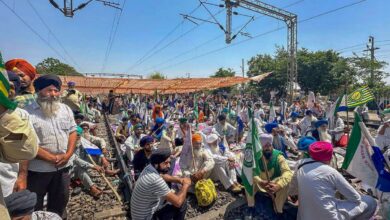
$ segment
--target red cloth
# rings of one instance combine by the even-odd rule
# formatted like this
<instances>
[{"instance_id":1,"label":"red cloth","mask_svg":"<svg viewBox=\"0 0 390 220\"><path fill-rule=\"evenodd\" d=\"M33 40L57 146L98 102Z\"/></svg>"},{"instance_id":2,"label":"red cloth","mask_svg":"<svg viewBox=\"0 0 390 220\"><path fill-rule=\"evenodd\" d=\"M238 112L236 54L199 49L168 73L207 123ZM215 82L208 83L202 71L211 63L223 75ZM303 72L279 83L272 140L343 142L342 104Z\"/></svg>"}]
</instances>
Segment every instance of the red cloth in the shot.
<instances>
[{"instance_id":1,"label":"red cloth","mask_svg":"<svg viewBox=\"0 0 390 220\"><path fill-rule=\"evenodd\" d=\"M20 71L29 76L31 79L32 80L36 77L37 73L35 67L25 60L23 59L13 59L6 62L5 65L6 70L15 72L15 68Z\"/></svg>"},{"instance_id":2,"label":"red cloth","mask_svg":"<svg viewBox=\"0 0 390 220\"><path fill-rule=\"evenodd\" d=\"M331 143L322 141L318 141L313 143L309 146L309 154L312 159L318 161L330 161L332 157L333 153L333 147Z\"/></svg>"}]
</instances>

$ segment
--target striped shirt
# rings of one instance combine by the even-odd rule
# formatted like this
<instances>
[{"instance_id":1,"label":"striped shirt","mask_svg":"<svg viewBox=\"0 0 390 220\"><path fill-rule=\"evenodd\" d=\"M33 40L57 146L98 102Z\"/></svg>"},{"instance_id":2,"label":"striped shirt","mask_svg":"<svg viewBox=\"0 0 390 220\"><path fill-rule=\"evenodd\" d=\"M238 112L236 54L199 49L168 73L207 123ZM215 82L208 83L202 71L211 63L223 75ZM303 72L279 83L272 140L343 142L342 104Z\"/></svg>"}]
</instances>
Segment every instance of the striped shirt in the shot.
<instances>
[{"instance_id":1,"label":"striped shirt","mask_svg":"<svg viewBox=\"0 0 390 220\"><path fill-rule=\"evenodd\" d=\"M137 181L131 198L131 215L133 220L148 220L152 219L154 213L161 207L165 200L163 198L170 192L170 188L152 165L148 165L143 171Z\"/></svg>"},{"instance_id":2,"label":"striped shirt","mask_svg":"<svg viewBox=\"0 0 390 220\"><path fill-rule=\"evenodd\" d=\"M30 114L30 120L38 137L40 147L49 152L55 154L65 154L67 150L68 146L68 142L69 134L76 131L76 124L74 118L73 113L69 107L61 103L59 108L54 116L50 118L45 117L39 105L35 101L30 105L26 106L25 110ZM72 165L73 156L64 167L57 168L51 163L35 158L29 162L29 170L37 172L53 172L66 167Z\"/></svg>"}]
</instances>

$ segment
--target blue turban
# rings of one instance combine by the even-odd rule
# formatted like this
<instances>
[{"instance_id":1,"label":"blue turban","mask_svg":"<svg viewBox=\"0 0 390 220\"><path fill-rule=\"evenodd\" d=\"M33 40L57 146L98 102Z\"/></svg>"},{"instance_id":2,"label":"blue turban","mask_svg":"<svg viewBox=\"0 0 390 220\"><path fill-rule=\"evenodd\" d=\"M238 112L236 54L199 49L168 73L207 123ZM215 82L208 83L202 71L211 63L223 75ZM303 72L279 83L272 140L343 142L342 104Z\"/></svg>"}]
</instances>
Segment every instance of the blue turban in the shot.
<instances>
[{"instance_id":1,"label":"blue turban","mask_svg":"<svg viewBox=\"0 0 390 220\"><path fill-rule=\"evenodd\" d=\"M162 118L156 118L156 123L159 124L163 124L165 120Z\"/></svg>"},{"instance_id":2,"label":"blue turban","mask_svg":"<svg viewBox=\"0 0 390 220\"><path fill-rule=\"evenodd\" d=\"M75 86L77 84L75 82L71 81L70 81L66 84L69 86Z\"/></svg>"},{"instance_id":3,"label":"blue turban","mask_svg":"<svg viewBox=\"0 0 390 220\"><path fill-rule=\"evenodd\" d=\"M278 124L276 123L267 123L265 126L265 131L266 129L267 133L272 133L273 128L277 128L278 126Z\"/></svg>"},{"instance_id":4,"label":"blue turban","mask_svg":"<svg viewBox=\"0 0 390 220\"><path fill-rule=\"evenodd\" d=\"M143 129L143 125L139 123L135 125L134 128L137 129Z\"/></svg>"},{"instance_id":5,"label":"blue turban","mask_svg":"<svg viewBox=\"0 0 390 220\"><path fill-rule=\"evenodd\" d=\"M310 110L306 110L306 115L307 115L314 113Z\"/></svg>"},{"instance_id":6,"label":"blue turban","mask_svg":"<svg viewBox=\"0 0 390 220\"><path fill-rule=\"evenodd\" d=\"M298 117L300 115L296 112L292 112L290 115L290 117Z\"/></svg>"},{"instance_id":7,"label":"blue turban","mask_svg":"<svg viewBox=\"0 0 390 220\"><path fill-rule=\"evenodd\" d=\"M315 142L318 141L313 137L309 136L305 136L301 138L300 138L297 144L298 149L302 151L308 151L310 145Z\"/></svg>"},{"instance_id":8,"label":"blue turban","mask_svg":"<svg viewBox=\"0 0 390 220\"><path fill-rule=\"evenodd\" d=\"M152 136L143 136L145 137L141 138L140 143L140 147L145 147L145 145L153 142L154 140Z\"/></svg>"},{"instance_id":9,"label":"blue turban","mask_svg":"<svg viewBox=\"0 0 390 220\"><path fill-rule=\"evenodd\" d=\"M319 120L315 122L315 127L318 128L323 125L326 124L328 124L328 121L326 120Z\"/></svg>"}]
</instances>

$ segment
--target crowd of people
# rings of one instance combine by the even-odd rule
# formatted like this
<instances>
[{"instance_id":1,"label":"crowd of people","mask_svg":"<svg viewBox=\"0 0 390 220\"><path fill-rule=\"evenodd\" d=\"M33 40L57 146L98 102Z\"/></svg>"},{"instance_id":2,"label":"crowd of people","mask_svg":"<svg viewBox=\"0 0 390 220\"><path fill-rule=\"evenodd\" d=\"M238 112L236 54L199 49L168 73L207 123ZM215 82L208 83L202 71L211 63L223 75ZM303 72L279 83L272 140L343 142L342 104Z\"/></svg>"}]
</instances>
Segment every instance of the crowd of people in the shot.
<instances>
[{"instance_id":1,"label":"crowd of people","mask_svg":"<svg viewBox=\"0 0 390 220\"><path fill-rule=\"evenodd\" d=\"M247 200L247 209L244 214L246 219L256 219L258 206L270 202L275 219L282 218L285 204L289 202L298 206L297 218L305 220L318 219L368 219L373 216L377 206L374 198L358 193L338 171L333 152L334 148L347 146L343 138L349 131L338 113L329 120L330 102L320 101L308 103L299 98L289 106L282 100L279 109L266 108L259 96L248 95L210 94L153 95L115 94L112 89L107 95L89 96L78 91L75 82L67 82L68 89L61 91L63 81L57 76L52 74L38 76L34 67L24 59L13 59L2 64L5 69L0 76L1 150L0 180L1 186L0 215L9 218L31 217L37 219L39 215L50 215L52 219L67 219L66 210L71 182L77 182L79 186L96 199L103 193L90 177L90 170L115 176L119 171L110 166L109 146L102 137L97 137L96 126L104 113L110 115L112 128L121 150L121 154L133 172L131 173L134 184L130 206L132 219L185 219L188 195L193 193L201 206L212 205L210 193L198 193L200 188L211 182L204 191L213 191L214 184L220 184L223 189L233 194L243 193ZM246 145L251 142L249 137L257 137L261 145L261 154L254 156L254 160L259 161L259 170L250 181L254 187L248 190L243 179L243 165L247 156L244 151ZM377 139L382 148L386 148L390 133L390 120L384 123L379 130ZM85 140L97 146L102 153L97 155L90 155L81 143Z\"/></svg>"}]
</instances>

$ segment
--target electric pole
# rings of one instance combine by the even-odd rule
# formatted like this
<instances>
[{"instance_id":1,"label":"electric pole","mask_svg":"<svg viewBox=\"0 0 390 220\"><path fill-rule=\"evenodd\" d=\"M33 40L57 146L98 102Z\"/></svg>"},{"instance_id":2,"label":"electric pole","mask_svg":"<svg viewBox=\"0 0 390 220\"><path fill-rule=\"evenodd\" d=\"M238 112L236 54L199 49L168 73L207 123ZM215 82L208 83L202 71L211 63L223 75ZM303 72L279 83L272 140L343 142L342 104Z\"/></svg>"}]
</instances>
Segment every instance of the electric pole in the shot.
<instances>
[{"instance_id":1,"label":"electric pole","mask_svg":"<svg viewBox=\"0 0 390 220\"><path fill-rule=\"evenodd\" d=\"M375 50L381 49L377 47L375 47L375 40L373 36L369 36L369 41L367 45L367 49L363 51L369 51L370 53L371 60L370 65L370 70L371 74L370 77L370 81L369 86L372 87L374 83L374 68L375 54Z\"/></svg>"},{"instance_id":2,"label":"electric pole","mask_svg":"<svg viewBox=\"0 0 390 220\"><path fill-rule=\"evenodd\" d=\"M242 66L241 64L242 75L243 79L245 76L245 63L243 58L242 60ZM241 88L241 94L243 97L244 93L244 89L245 83L242 83Z\"/></svg>"},{"instance_id":3,"label":"electric pole","mask_svg":"<svg viewBox=\"0 0 390 220\"><path fill-rule=\"evenodd\" d=\"M242 73L242 77L245 77L245 68L244 59L242 59L242 67L241 65Z\"/></svg>"}]
</instances>

